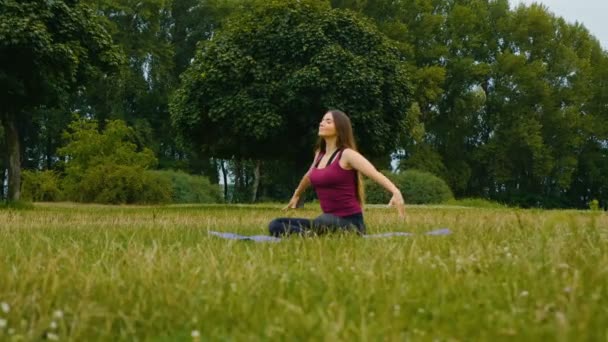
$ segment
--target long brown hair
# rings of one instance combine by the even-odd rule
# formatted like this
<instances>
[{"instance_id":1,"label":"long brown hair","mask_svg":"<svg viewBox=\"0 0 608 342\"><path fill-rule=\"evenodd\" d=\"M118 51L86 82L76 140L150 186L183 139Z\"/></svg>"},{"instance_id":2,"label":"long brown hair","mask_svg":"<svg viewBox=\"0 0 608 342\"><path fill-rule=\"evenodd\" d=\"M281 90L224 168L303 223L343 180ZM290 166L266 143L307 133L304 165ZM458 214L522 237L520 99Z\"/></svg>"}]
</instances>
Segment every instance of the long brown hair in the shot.
<instances>
[{"instance_id":1,"label":"long brown hair","mask_svg":"<svg viewBox=\"0 0 608 342\"><path fill-rule=\"evenodd\" d=\"M337 137L336 146L339 149L349 148L358 152L350 118L343 112L339 110L330 110L327 112L332 114L333 120L336 130ZM357 171L356 183L357 189L357 199L362 207L364 204L365 196L363 180L360 172ZM320 136L316 145L316 150L325 153L326 151L326 145L325 140Z\"/></svg>"}]
</instances>

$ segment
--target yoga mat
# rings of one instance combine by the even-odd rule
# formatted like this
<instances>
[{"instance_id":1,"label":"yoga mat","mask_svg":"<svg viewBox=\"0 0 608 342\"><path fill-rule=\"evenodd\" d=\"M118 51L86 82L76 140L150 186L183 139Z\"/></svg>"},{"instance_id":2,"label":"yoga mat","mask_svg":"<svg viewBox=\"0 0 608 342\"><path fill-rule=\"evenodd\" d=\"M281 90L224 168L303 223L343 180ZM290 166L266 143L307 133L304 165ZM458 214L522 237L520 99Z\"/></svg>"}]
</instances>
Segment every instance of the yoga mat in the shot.
<instances>
[{"instance_id":1,"label":"yoga mat","mask_svg":"<svg viewBox=\"0 0 608 342\"><path fill-rule=\"evenodd\" d=\"M277 242L281 241L281 238L274 237L267 235L255 235L251 236L235 234L236 233L225 232L209 231L208 233L211 235L226 239L237 240L246 240L258 242ZM383 238L387 237L408 236L413 236L417 234L406 232L386 232L388 233L368 234L361 236L364 238ZM423 235L439 236L444 235L448 235L452 233L450 229L446 228L437 229L423 233Z\"/></svg>"}]
</instances>

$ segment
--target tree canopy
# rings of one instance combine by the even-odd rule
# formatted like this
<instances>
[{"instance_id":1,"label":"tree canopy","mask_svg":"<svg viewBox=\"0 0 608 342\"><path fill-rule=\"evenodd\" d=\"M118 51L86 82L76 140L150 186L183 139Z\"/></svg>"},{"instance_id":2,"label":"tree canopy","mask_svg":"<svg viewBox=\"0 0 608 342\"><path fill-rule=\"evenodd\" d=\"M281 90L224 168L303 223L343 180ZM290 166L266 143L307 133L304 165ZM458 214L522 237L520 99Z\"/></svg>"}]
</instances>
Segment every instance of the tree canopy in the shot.
<instances>
[{"instance_id":1,"label":"tree canopy","mask_svg":"<svg viewBox=\"0 0 608 342\"><path fill-rule=\"evenodd\" d=\"M587 207L595 198L604 209L608 202L608 53L582 24L565 22L540 4L511 6L508 0L298 0L204 0L73 0L33 1L0 0L0 138L0 149L8 152L0 157L0 183L11 185L0 192L2 198L18 198L20 169L47 169L64 178L60 154L61 136L74 114L98 121L100 132L110 120L120 119L133 129L134 142L153 151L160 169L174 168L205 176L217 184L219 174L226 185L223 193L228 201L250 201L260 197L277 201L289 196L310 159L320 117L328 108L339 108L351 115L362 152L379 168L388 168L392 158L399 158L398 172L414 169L430 172L446 181L456 197L481 197L527 207Z\"/></svg>"},{"instance_id":2,"label":"tree canopy","mask_svg":"<svg viewBox=\"0 0 608 342\"><path fill-rule=\"evenodd\" d=\"M0 116L4 129L9 158L8 173L8 197L14 200L19 199L21 158L19 127L29 123L33 111L40 106L53 107L63 104L70 93L76 91L76 87L83 84L86 79L105 70L110 70L121 63L121 54L115 47L110 36L98 21L90 8L83 4L73 1L25 1L3 0L0 4L0 101L2 105Z\"/></svg>"},{"instance_id":3,"label":"tree canopy","mask_svg":"<svg viewBox=\"0 0 608 342\"><path fill-rule=\"evenodd\" d=\"M259 7L253 11L235 18L213 39L201 45L192 64L182 77L182 84L174 97L171 108L173 122L181 136L201 149L219 157L228 158L232 156L261 159L297 158L303 152L307 162L314 142L317 125L325 111L331 108L340 108L350 115L361 149L371 154L385 154L397 148L405 126L405 120L411 94L408 66L394 45L368 21L350 12L332 9L312 1L301 1L296 3L275 2Z\"/></svg>"}]
</instances>

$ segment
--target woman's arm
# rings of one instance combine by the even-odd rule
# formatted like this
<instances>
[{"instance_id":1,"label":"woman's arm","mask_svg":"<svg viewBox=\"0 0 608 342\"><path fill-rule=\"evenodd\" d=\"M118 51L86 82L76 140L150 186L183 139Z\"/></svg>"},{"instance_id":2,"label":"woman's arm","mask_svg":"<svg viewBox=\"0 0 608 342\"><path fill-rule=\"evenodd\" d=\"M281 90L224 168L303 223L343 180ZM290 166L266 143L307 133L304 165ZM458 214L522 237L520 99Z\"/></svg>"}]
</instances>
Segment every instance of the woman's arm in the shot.
<instances>
[{"instance_id":1,"label":"woman's arm","mask_svg":"<svg viewBox=\"0 0 608 342\"><path fill-rule=\"evenodd\" d=\"M311 185L309 176L310 170L306 172L306 173L301 180L299 184L294 192L293 196L301 196L301 194Z\"/></svg>"},{"instance_id":2,"label":"woman's arm","mask_svg":"<svg viewBox=\"0 0 608 342\"><path fill-rule=\"evenodd\" d=\"M342 154L342 158L347 164L349 166L355 169L382 186L387 190L393 194L393 196L388 205L395 205L400 216L404 216L404 202L403 197L399 189L385 176L374 167L367 159L357 152L351 149L345 149Z\"/></svg>"},{"instance_id":3,"label":"woman's arm","mask_svg":"<svg viewBox=\"0 0 608 342\"><path fill-rule=\"evenodd\" d=\"M312 163L310 168L305 174L301 180L288 204L284 209L296 208L299 199L302 194L311 184L309 176L310 171L314 165L319 155L319 151L316 151L315 156Z\"/></svg>"}]
</instances>

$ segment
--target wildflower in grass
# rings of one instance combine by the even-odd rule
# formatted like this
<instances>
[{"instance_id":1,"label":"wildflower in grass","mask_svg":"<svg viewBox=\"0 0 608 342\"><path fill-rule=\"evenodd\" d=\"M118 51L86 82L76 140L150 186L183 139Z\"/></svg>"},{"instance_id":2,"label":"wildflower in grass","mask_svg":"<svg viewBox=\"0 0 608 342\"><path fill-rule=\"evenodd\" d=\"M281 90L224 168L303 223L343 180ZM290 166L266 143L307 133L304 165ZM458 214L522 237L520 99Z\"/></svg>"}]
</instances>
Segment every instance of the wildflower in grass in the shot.
<instances>
[{"instance_id":1,"label":"wildflower in grass","mask_svg":"<svg viewBox=\"0 0 608 342\"><path fill-rule=\"evenodd\" d=\"M56 319L62 319L64 315L64 313L60 310L55 310L53 314L53 317Z\"/></svg>"},{"instance_id":2,"label":"wildflower in grass","mask_svg":"<svg viewBox=\"0 0 608 342\"><path fill-rule=\"evenodd\" d=\"M46 334L46 338L49 340L53 341L57 341L59 340L59 336L58 335L54 333L49 332L47 333Z\"/></svg>"},{"instance_id":3,"label":"wildflower in grass","mask_svg":"<svg viewBox=\"0 0 608 342\"><path fill-rule=\"evenodd\" d=\"M53 330L57 329L57 325L58 326L56 322L54 321L52 321L49 326L49 328Z\"/></svg>"},{"instance_id":4,"label":"wildflower in grass","mask_svg":"<svg viewBox=\"0 0 608 342\"><path fill-rule=\"evenodd\" d=\"M7 324L7 320L5 319L0 318L0 329L2 329L6 328Z\"/></svg>"},{"instance_id":5,"label":"wildflower in grass","mask_svg":"<svg viewBox=\"0 0 608 342\"><path fill-rule=\"evenodd\" d=\"M555 314L555 317L557 322L560 327L563 327L567 325L568 323L567 317L566 316L563 312L559 311L558 310Z\"/></svg>"},{"instance_id":6,"label":"wildflower in grass","mask_svg":"<svg viewBox=\"0 0 608 342\"><path fill-rule=\"evenodd\" d=\"M417 335L421 335L424 336L426 334L425 331L421 330L415 328L414 330L413 328L413 333Z\"/></svg>"},{"instance_id":7,"label":"wildflower in grass","mask_svg":"<svg viewBox=\"0 0 608 342\"><path fill-rule=\"evenodd\" d=\"M198 340L200 337L200 332L197 330L193 330L191 333L191 337L196 340Z\"/></svg>"},{"instance_id":8,"label":"wildflower in grass","mask_svg":"<svg viewBox=\"0 0 608 342\"><path fill-rule=\"evenodd\" d=\"M397 304L393 306L393 314L394 316L398 316L400 313L400 305Z\"/></svg>"},{"instance_id":9,"label":"wildflower in grass","mask_svg":"<svg viewBox=\"0 0 608 342\"><path fill-rule=\"evenodd\" d=\"M565 293L570 293L572 292L572 288L570 287L565 287L564 290Z\"/></svg>"},{"instance_id":10,"label":"wildflower in grass","mask_svg":"<svg viewBox=\"0 0 608 342\"><path fill-rule=\"evenodd\" d=\"M520 297L527 297L529 295L528 291L523 291L520 293Z\"/></svg>"},{"instance_id":11,"label":"wildflower in grass","mask_svg":"<svg viewBox=\"0 0 608 342\"><path fill-rule=\"evenodd\" d=\"M0 306L3 312L6 313L10 312L10 305L8 303L4 302L2 302L1 304L0 302Z\"/></svg>"}]
</instances>

